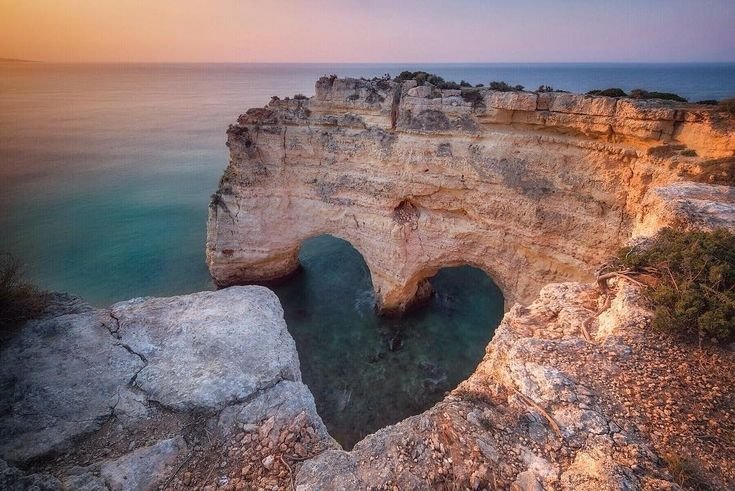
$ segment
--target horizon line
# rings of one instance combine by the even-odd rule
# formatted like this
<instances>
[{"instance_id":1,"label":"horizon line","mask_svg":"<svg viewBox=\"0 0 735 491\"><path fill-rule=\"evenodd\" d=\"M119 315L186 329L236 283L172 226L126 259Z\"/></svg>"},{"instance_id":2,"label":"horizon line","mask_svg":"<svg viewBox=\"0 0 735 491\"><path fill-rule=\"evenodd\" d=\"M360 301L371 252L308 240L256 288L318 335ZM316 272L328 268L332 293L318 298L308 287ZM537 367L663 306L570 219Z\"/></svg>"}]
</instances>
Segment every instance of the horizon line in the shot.
<instances>
[{"instance_id":1,"label":"horizon line","mask_svg":"<svg viewBox=\"0 0 735 491\"><path fill-rule=\"evenodd\" d=\"M110 60L104 61L100 60L80 61L54 61L8 58L0 58L0 63L30 63L53 64L140 64L221 64L281 65L289 64L296 65L483 65L487 64L498 65L517 65L522 64L537 65L552 64L556 65L605 64L615 65L632 64L642 64L659 65L668 64L672 65L681 64L735 64L735 60L659 61L384 61L255 61L138 61L132 60L118 61Z\"/></svg>"}]
</instances>

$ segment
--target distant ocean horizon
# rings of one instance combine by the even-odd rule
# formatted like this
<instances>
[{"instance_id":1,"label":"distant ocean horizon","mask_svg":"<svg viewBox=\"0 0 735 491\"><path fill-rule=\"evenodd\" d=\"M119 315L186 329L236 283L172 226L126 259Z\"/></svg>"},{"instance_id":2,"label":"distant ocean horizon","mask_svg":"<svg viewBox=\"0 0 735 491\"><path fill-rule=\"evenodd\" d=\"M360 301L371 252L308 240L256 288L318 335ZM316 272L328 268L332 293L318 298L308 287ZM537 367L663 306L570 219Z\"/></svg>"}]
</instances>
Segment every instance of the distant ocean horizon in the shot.
<instances>
[{"instance_id":1,"label":"distant ocean horizon","mask_svg":"<svg viewBox=\"0 0 735 491\"><path fill-rule=\"evenodd\" d=\"M204 261L207 204L227 161L225 130L248 108L265 106L272 96L313 95L315 80L322 75L365 77L396 75L404 70L424 70L458 82L463 79L472 84L503 81L535 90L540 84L579 93L617 86L627 91L638 88L676 93L692 101L735 97L735 63L444 63L328 64L320 63L276 64L148 64L73 64L0 62L0 252L10 252L26 265L27 276L42 288L75 293L100 306L137 296L177 294L212 288Z\"/></svg>"}]
</instances>

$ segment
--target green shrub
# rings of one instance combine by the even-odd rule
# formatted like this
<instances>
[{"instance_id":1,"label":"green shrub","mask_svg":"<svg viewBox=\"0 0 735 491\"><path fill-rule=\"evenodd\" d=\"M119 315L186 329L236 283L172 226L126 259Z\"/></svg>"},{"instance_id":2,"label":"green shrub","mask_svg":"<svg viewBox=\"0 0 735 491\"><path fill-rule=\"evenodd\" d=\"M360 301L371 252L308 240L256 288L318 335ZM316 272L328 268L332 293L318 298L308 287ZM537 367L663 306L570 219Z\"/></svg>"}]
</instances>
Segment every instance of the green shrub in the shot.
<instances>
[{"instance_id":1,"label":"green shrub","mask_svg":"<svg viewBox=\"0 0 735 491\"><path fill-rule=\"evenodd\" d=\"M46 305L47 295L36 288L22 278L22 273L19 263L9 255L5 254L0 257L0 330L5 330L13 327L24 321L39 315Z\"/></svg>"},{"instance_id":2,"label":"green shrub","mask_svg":"<svg viewBox=\"0 0 735 491\"><path fill-rule=\"evenodd\" d=\"M686 102L688 100L674 93L658 92L651 92L644 90L640 89L636 89L630 92L630 98L641 99L653 99L668 100L680 102Z\"/></svg>"},{"instance_id":3,"label":"green shrub","mask_svg":"<svg viewBox=\"0 0 735 491\"><path fill-rule=\"evenodd\" d=\"M718 103L718 101L713 99L707 99L705 100L701 100L696 102L696 104L707 105L717 105Z\"/></svg>"},{"instance_id":4,"label":"green shrub","mask_svg":"<svg viewBox=\"0 0 735 491\"><path fill-rule=\"evenodd\" d=\"M659 330L669 331L700 342L707 340L726 342L735 337L735 234L725 230L685 232L667 228L663 230L644 247L625 248L620 251L617 261L627 269L647 273L650 280L645 291L654 308L653 327Z\"/></svg>"},{"instance_id":5,"label":"green shrub","mask_svg":"<svg viewBox=\"0 0 735 491\"><path fill-rule=\"evenodd\" d=\"M452 81L446 81L440 76L423 71L409 72L411 71L403 71L394 79L399 82L410 80L415 80L419 86L430 84L440 89L459 89L461 85Z\"/></svg>"},{"instance_id":6,"label":"green shrub","mask_svg":"<svg viewBox=\"0 0 735 491\"><path fill-rule=\"evenodd\" d=\"M512 86L507 83L503 81L492 81L489 85L489 89L496 91L508 92L517 91L523 91L525 86L519 85Z\"/></svg>"},{"instance_id":7,"label":"green shrub","mask_svg":"<svg viewBox=\"0 0 735 491\"><path fill-rule=\"evenodd\" d=\"M593 90L586 93L589 95L596 95L608 97L627 97L627 93L623 90L619 88L610 88L602 90Z\"/></svg>"},{"instance_id":8,"label":"green shrub","mask_svg":"<svg viewBox=\"0 0 735 491\"><path fill-rule=\"evenodd\" d=\"M681 150L681 155L687 157L695 157L697 156L697 152L695 150L691 149L687 149L682 151Z\"/></svg>"},{"instance_id":9,"label":"green shrub","mask_svg":"<svg viewBox=\"0 0 735 491\"><path fill-rule=\"evenodd\" d=\"M472 87L472 85L468 82L464 80L461 80L459 85L461 86L459 87L465 88Z\"/></svg>"},{"instance_id":10,"label":"green shrub","mask_svg":"<svg viewBox=\"0 0 735 491\"><path fill-rule=\"evenodd\" d=\"M481 92L477 90L471 88L469 89L462 90L461 95L464 101L471 103L473 108L478 108L484 105L484 98Z\"/></svg>"},{"instance_id":11,"label":"green shrub","mask_svg":"<svg viewBox=\"0 0 735 491\"><path fill-rule=\"evenodd\" d=\"M304 100L308 97L303 94L299 93L295 95L294 96L293 98L297 100Z\"/></svg>"}]
</instances>

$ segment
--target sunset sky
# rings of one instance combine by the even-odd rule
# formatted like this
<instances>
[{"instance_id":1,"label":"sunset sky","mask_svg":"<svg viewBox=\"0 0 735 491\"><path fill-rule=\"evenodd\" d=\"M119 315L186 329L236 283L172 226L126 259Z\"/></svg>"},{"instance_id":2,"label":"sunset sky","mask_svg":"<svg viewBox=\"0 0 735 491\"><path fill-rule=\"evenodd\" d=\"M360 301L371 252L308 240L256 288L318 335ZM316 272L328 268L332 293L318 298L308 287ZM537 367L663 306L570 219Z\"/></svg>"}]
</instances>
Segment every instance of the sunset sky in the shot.
<instances>
[{"instance_id":1,"label":"sunset sky","mask_svg":"<svg viewBox=\"0 0 735 491\"><path fill-rule=\"evenodd\" d=\"M735 61L735 0L484 0L159 0L0 0L0 57L46 61L115 62L529 62L614 61Z\"/></svg>"}]
</instances>

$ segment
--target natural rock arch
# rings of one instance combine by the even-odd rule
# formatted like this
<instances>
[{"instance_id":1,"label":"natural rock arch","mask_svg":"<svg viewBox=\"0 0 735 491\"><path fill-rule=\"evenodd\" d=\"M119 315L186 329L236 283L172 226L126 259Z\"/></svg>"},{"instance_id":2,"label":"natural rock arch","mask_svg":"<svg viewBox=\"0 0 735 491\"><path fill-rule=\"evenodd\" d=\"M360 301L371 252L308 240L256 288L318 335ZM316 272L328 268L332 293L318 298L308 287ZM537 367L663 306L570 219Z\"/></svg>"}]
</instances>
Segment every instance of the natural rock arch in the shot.
<instances>
[{"instance_id":1,"label":"natural rock arch","mask_svg":"<svg viewBox=\"0 0 735 491\"><path fill-rule=\"evenodd\" d=\"M228 131L230 161L210 206L206 259L217 286L269 280L290 274L298 265L298 245L309 237L327 233L348 241L361 252L369 268L381 311L403 311L423 292L428 271L453 264L472 264L487 272L502 290L509 308L515 301L529 302L547 282L591 279L594 268L639 230L650 231L664 224L669 213L650 190L682 180L682 172L695 172L701 159L733 156L735 136L716 124L716 115L707 107L556 93L495 92L485 89L441 90L408 82L320 78L313 99L273 100L266 108L248 110Z\"/></svg>"}]
</instances>

